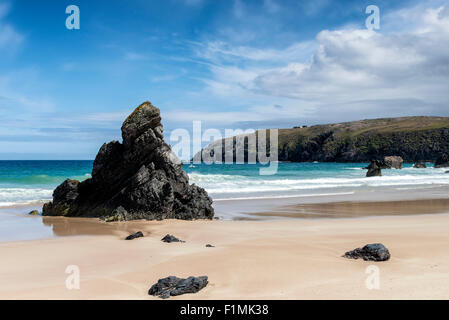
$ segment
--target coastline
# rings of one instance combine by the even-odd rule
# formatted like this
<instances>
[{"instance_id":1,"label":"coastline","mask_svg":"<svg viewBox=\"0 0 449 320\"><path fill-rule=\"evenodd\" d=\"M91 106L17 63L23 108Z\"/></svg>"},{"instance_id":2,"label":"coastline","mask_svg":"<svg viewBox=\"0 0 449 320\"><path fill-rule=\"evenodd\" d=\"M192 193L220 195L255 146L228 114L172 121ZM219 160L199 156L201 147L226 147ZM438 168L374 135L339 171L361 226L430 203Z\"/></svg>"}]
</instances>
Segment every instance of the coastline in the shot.
<instances>
[{"instance_id":1,"label":"coastline","mask_svg":"<svg viewBox=\"0 0 449 320\"><path fill-rule=\"evenodd\" d=\"M374 192L366 191L326 193L300 196L260 197L237 199L222 199L214 200L213 207L215 208L216 216L220 221L262 221L324 219L358 219L379 216L389 216L428 215L449 213L449 186L444 186L416 188L411 192L407 190L397 190L393 192L389 189ZM13 241L47 239L55 237L101 235L112 235L122 231L131 232L134 221L130 221L125 224L119 224L105 223L96 218L72 218L44 216L31 216L27 213L33 210L42 211L42 201L27 205L23 204L0 208L0 241Z\"/></svg>"},{"instance_id":2,"label":"coastline","mask_svg":"<svg viewBox=\"0 0 449 320\"><path fill-rule=\"evenodd\" d=\"M160 299L147 294L149 288L159 279L172 275L180 277L208 275L209 285L196 294L189 294L169 299L417 299L446 299L448 294L449 252L445 249L449 238L449 199L446 186L434 186L412 191L408 190L365 192L342 192L309 196L222 200L213 202L218 215L233 212L238 216L232 220L196 220L192 221L172 220L152 221L140 220L106 223L94 218L77 218L28 216L29 210L42 208L40 203L0 208L0 253L3 262L0 266L0 299ZM392 257L389 261L377 263L341 258L345 252L369 243L382 243L390 250ZM368 290L365 284L366 268L371 265L380 267L380 290ZM66 289L66 267L76 265L80 271L80 290ZM169 244L159 241L167 234L172 234L187 242ZM144 237L125 242L125 236L142 230ZM207 249L206 244L216 246Z\"/></svg>"},{"instance_id":3,"label":"coastline","mask_svg":"<svg viewBox=\"0 0 449 320\"><path fill-rule=\"evenodd\" d=\"M175 220L153 221L134 221L114 224L126 226L122 231L118 229L107 235L62 237L49 239L0 243L0 253L3 262L0 266L1 283L0 299L160 299L148 295L147 291L158 279L171 275L184 277L205 275L209 276L209 285L198 293L174 297L169 299L445 299L448 294L449 253L446 247L449 240L449 214L398 216L345 219L304 219L269 221L183 221ZM365 244L380 242L388 247L393 257L389 261L376 263L342 258L343 253ZM68 276L65 272L67 265L79 265L81 282L79 290L68 290L64 284ZM380 290L370 290L365 287L366 268L373 264L380 268ZM159 240L168 232L187 242L166 244ZM142 230L146 237L130 241L123 240L129 233ZM206 248L205 244L213 244L215 248Z\"/></svg>"}]
</instances>

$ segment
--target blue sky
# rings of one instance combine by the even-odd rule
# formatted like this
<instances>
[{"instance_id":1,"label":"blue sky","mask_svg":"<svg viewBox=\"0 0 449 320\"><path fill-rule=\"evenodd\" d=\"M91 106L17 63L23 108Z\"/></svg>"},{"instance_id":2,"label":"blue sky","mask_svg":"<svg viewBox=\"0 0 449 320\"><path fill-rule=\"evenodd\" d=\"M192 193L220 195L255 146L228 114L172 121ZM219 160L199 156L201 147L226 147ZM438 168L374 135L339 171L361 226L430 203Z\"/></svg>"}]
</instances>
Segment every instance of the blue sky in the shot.
<instances>
[{"instance_id":1,"label":"blue sky","mask_svg":"<svg viewBox=\"0 0 449 320\"><path fill-rule=\"evenodd\" d=\"M191 129L193 120L202 121L204 128L249 128L282 127L390 116L425 115L449 115L448 93L449 81L449 6L443 1L341 1L319 0L310 1L252 0L76 1L0 1L0 115L2 119L0 130L0 159L92 159L103 142L120 138L120 125L124 118L143 101L148 100L161 109L166 137L176 128ZM365 8L371 4L378 5L381 15L381 30L370 31L365 28ZM67 30L65 8L72 3L80 8L80 30Z\"/></svg>"}]
</instances>

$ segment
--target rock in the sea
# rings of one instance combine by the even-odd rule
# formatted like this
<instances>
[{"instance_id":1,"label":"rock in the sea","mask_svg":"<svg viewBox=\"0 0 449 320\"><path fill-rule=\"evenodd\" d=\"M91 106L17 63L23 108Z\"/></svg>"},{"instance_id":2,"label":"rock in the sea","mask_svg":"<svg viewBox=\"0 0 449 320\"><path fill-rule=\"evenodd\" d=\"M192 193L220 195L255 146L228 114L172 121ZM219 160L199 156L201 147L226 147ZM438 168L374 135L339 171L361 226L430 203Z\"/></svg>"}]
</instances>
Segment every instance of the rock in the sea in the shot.
<instances>
[{"instance_id":1,"label":"rock in the sea","mask_svg":"<svg viewBox=\"0 0 449 320\"><path fill-rule=\"evenodd\" d=\"M366 177L381 176L382 176L381 169L382 164L377 160L372 160L370 164L366 169L368 169L368 172L366 173Z\"/></svg>"},{"instance_id":2,"label":"rock in the sea","mask_svg":"<svg viewBox=\"0 0 449 320\"><path fill-rule=\"evenodd\" d=\"M413 167L414 168L427 168L426 163L422 161L418 161L420 162L416 162Z\"/></svg>"},{"instance_id":3,"label":"rock in the sea","mask_svg":"<svg viewBox=\"0 0 449 320\"><path fill-rule=\"evenodd\" d=\"M172 235L168 234L162 238L161 241L168 243L177 242L186 242L179 239Z\"/></svg>"},{"instance_id":4,"label":"rock in the sea","mask_svg":"<svg viewBox=\"0 0 449 320\"><path fill-rule=\"evenodd\" d=\"M136 238L143 237L144 237L143 233L140 231L137 232L126 237L125 240L132 240Z\"/></svg>"},{"instance_id":5,"label":"rock in the sea","mask_svg":"<svg viewBox=\"0 0 449 320\"><path fill-rule=\"evenodd\" d=\"M385 166L384 168L387 169L392 169L390 168L398 169L402 169L403 160L402 157L398 156L386 156L385 158L384 156L383 162Z\"/></svg>"},{"instance_id":6,"label":"rock in the sea","mask_svg":"<svg viewBox=\"0 0 449 320\"><path fill-rule=\"evenodd\" d=\"M39 211L37 210L33 210L29 212L29 215L39 215Z\"/></svg>"},{"instance_id":7,"label":"rock in the sea","mask_svg":"<svg viewBox=\"0 0 449 320\"><path fill-rule=\"evenodd\" d=\"M100 148L93 165L92 177L82 182L68 179L54 190L53 201L44 205L43 216L57 216L61 215L71 217L85 216L90 217L100 217L107 221L119 221L137 219L183 219L187 220L196 219L212 219L214 215L211 199L205 190L195 185L190 185L187 174L182 170L182 164L163 138L160 110L149 102L145 102L136 109L125 121L122 126L122 133L123 143L116 141L105 144Z\"/></svg>"},{"instance_id":8,"label":"rock in the sea","mask_svg":"<svg viewBox=\"0 0 449 320\"><path fill-rule=\"evenodd\" d=\"M151 287L148 293L149 295L158 296L164 299L166 299L172 296L176 296L189 293L195 293L207 286L208 282L208 276L192 277L192 276L185 279L180 278L173 276L169 276L169 277L157 280L159 281Z\"/></svg>"},{"instance_id":9,"label":"rock in the sea","mask_svg":"<svg viewBox=\"0 0 449 320\"><path fill-rule=\"evenodd\" d=\"M436 161L434 167L437 168L444 168L449 167L449 153L444 153L439 156L439 157Z\"/></svg>"},{"instance_id":10,"label":"rock in the sea","mask_svg":"<svg viewBox=\"0 0 449 320\"><path fill-rule=\"evenodd\" d=\"M362 248L358 248L351 251L346 252L343 257L354 259L361 258L366 261L385 261L390 259L390 254L388 249L382 244L377 243L375 244L367 244Z\"/></svg>"}]
</instances>

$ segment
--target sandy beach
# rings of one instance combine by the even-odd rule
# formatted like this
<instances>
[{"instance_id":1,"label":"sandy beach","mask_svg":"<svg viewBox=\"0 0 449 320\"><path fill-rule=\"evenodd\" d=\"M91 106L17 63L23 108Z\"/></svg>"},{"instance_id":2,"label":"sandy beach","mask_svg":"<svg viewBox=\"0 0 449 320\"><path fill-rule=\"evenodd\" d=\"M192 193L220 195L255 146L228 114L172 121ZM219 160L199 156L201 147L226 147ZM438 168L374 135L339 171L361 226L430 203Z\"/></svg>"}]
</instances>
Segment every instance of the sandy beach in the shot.
<instances>
[{"instance_id":1,"label":"sandy beach","mask_svg":"<svg viewBox=\"0 0 449 320\"><path fill-rule=\"evenodd\" d=\"M43 218L43 222L51 227L58 237L39 240L0 242L0 249L0 299L160 299L148 295L147 290L159 279L173 274L180 277L208 275L210 284L198 293L185 295L170 299L447 299L449 295L449 252L446 247L449 240L449 214L429 214L408 216L383 216L335 219L299 219L252 221L179 221L175 220L153 221L136 221L106 224L94 219L72 218ZM386 262L370 262L346 259L340 256L348 250L379 241L389 248L392 258ZM67 290L65 282L68 276L65 272L68 265L77 265L80 271L80 289ZM369 265L379 266L380 288L368 290L365 283L368 276L365 272ZM164 243L159 240L168 232L187 242L183 243ZM123 240L128 234L139 230L146 236L129 242ZM214 248L206 248L205 244L213 244Z\"/></svg>"}]
</instances>

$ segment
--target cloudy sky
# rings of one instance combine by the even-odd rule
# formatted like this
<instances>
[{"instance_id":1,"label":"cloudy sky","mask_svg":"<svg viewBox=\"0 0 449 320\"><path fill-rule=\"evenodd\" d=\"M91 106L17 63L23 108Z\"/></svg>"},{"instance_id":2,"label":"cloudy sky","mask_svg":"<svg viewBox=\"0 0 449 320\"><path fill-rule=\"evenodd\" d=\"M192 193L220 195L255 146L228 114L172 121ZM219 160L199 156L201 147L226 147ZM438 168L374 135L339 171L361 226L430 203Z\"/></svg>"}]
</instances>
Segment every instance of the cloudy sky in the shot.
<instances>
[{"instance_id":1,"label":"cloudy sky","mask_svg":"<svg viewBox=\"0 0 449 320\"><path fill-rule=\"evenodd\" d=\"M192 121L202 121L203 128L242 128L291 127L296 125L324 123L393 116L426 115L449 116L449 2L436 0L425 1L237 0L216 0L50 1L0 0L0 159L92 159L103 142L119 138L121 121L141 102L148 100L161 109L166 137L176 128L192 129ZM380 30L369 31L365 26L367 5L377 5L380 9ZM80 7L80 30L68 30L65 25L67 6L72 4Z\"/></svg>"}]
</instances>

